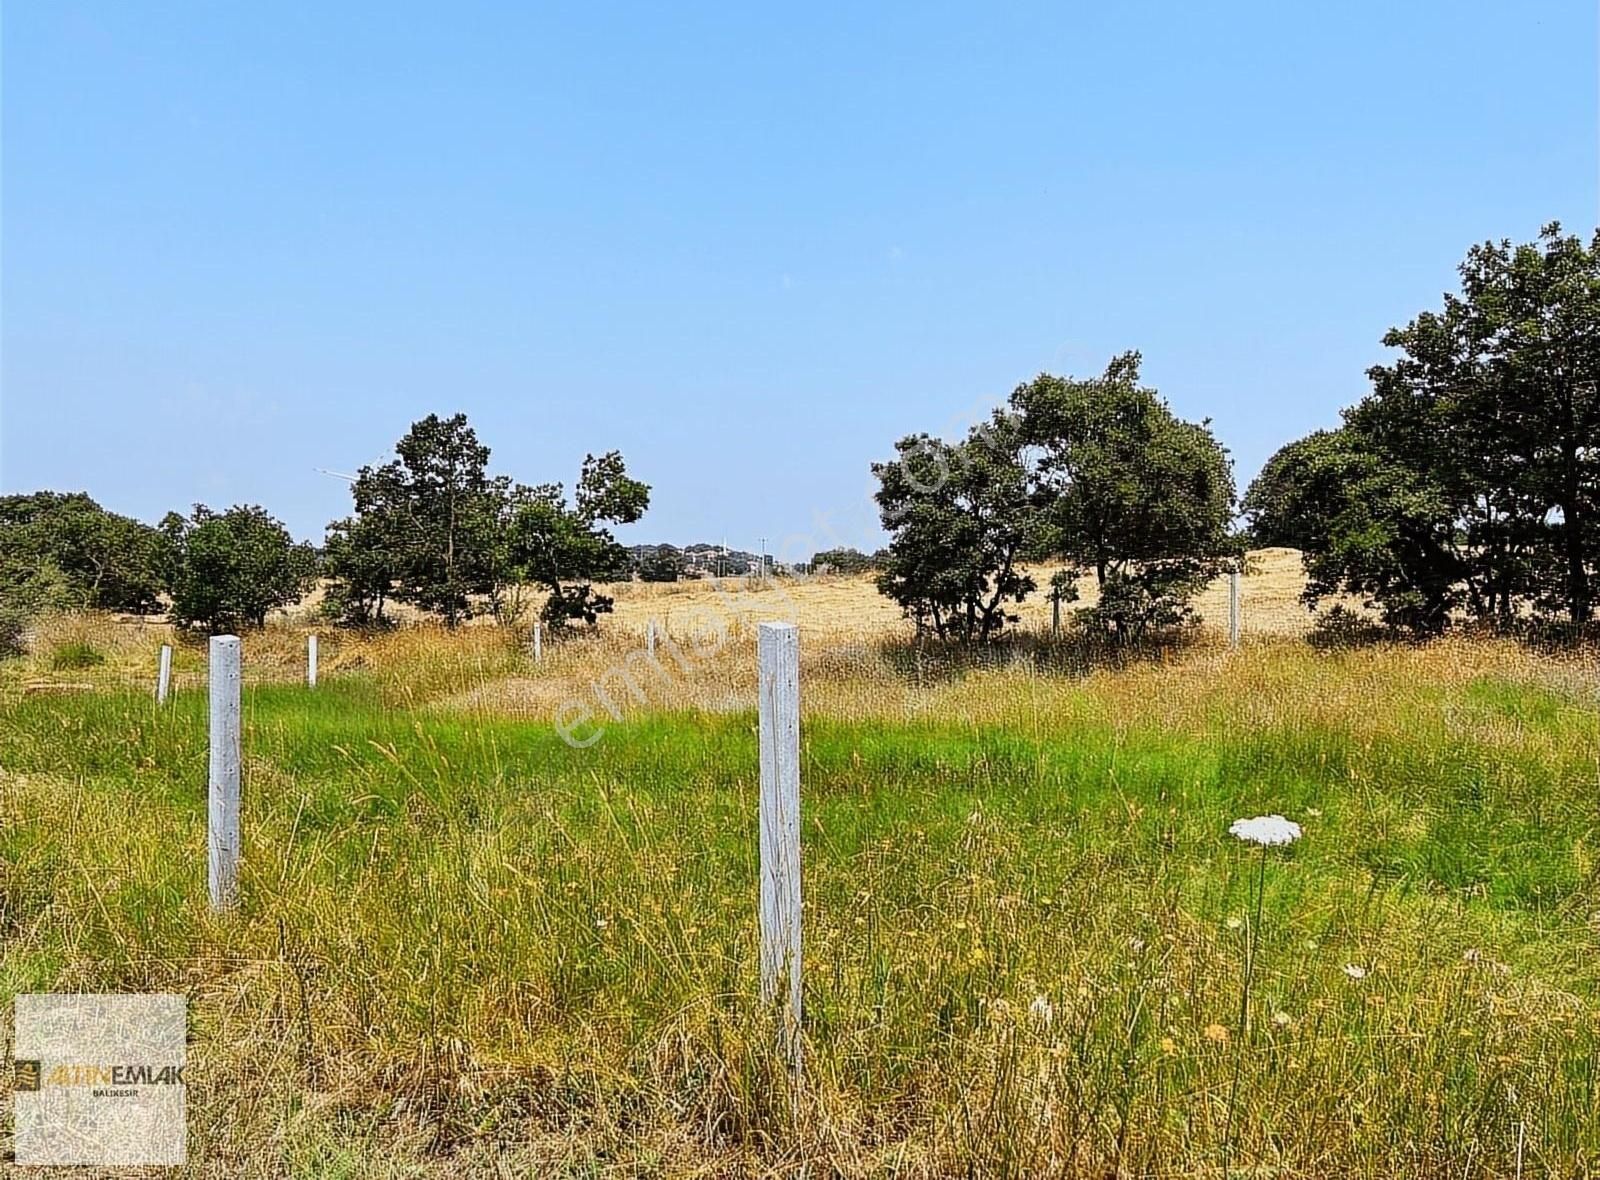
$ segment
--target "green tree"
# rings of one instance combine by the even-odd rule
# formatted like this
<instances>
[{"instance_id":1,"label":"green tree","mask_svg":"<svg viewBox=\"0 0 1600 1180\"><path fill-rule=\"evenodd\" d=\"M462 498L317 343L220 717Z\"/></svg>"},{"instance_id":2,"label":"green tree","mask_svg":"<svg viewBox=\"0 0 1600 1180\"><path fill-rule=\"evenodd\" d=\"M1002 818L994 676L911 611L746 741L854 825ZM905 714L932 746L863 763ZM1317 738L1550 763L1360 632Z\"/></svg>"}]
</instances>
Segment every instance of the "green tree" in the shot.
<instances>
[{"instance_id":1,"label":"green tree","mask_svg":"<svg viewBox=\"0 0 1600 1180\"><path fill-rule=\"evenodd\" d=\"M388 523L374 514L351 516L327 525L322 559L323 571L328 579L322 610L326 617L352 627L386 627L391 621L384 612L399 575L399 549L391 543L384 526Z\"/></svg>"},{"instance_id":2,"label":"green tree","mask_svg":"<svg viewBox=\"0 0 1600 1180\"><path fill-rule=\"evenodd\" d=\"M382 623L386 602L400 601L437 615L451 628L485 610L507 624L522 616L530 587L549 592L543 616L556 629L575 620L591 623L611 608L611 600L593 591L590 582L627 576L629 556L603 525L637 521L648 505L649 487L628 477L620 453L586 456L571 505L560 484L529 486L488 474L489 448L480 442L464 414L445 418L433 414L415 423L397 445L395 461L361 469L353 485L354 515L329 525L327 557L333 611L350 623Z\"/></svg>"},{"instance_id":3,"label":"green tree","mask_svg":"<svg viewBox=\"0 0 1600 1180\"><path fill-rule=\"evenodd\" d=\"M235 506L220 514L198 504L188 519L170 512L161 524L174 556L171 587L173 620L180 625L216 633L248 626L263 626L269 611L296 603L311 589L316 577L316 554L309 544L296 544L284 526L258 506Z\"/></svg>"},{"instance_id":4,"label":"green tree","mask_svg":"<svg viewBox=\"0 0 1600 1180\"><path fill-rule=\"evenodd\" d=\"M1113 359L1102 377L1083 380L1043 375L1017 388L1010 401L1020 419L1022 440L1036 455L1036 476L1046 509L1042 546L1064 558L1066 566L1054 589L1070 601L1078 577L1092 573L1099 591L1099 604L1079 614L1089 624L1123 638L1135 638L1153 629L1175 625L1192 617L1191 598L1242 554L1242 542L1231 533L1234 487L1229 459L1207 424L1179 420L1153 390L1139 384L1140 354L1131 352Z\"/></svg>"},{"instance_id":5,"label":"green tree","mask_svg":"<svg viewBox=\"0 0 1600 1180\"><path fill-rule=\"evenodd\" d=\"M1326 448L1348 444L1346 437L1334 431L1320 430L1285 445L1270 457L1248 489L1241 503L1241 510L1247 521L1250 542L1257 547L1285 547L1305 550L1311 542L1314 525L1308 514L1319 515L1316 503L1308 503L1304 492Z\"/></svg>"},{"instance_id":6,"label":"green tree","mask_svg":"<svg viewBox=\"0 0 1600 1180\"><path fill-rule=\"evenodd\" d=\"M919 433L896 443L897 459L872 465L880 486L875 495L885 529L892 534L884 567L877 579L878 590L898 603L919 632L966 644L989 642L1018 620L1006 607L1024 600L1036 583L1017 565L1037 539L1040 522L1040 494L1024 460L1024 442L1017 417L998 410L989 421L974 428L965 439L954 444Z\"/></svg>"},{"instance_id":7,"label":"green tree","mask_svg":"<svg viewBox=\"0 0 1600 1180\"><path fill-rule=\"evenodd\" d=\"M60 580L52 580L52 597L64 596L75 607L141 613L159 610L159 597L165 581L169 556L161 533L137 520L107 511L85 493L40 492L0 497L0 550L24 562L50 562Z\"/></svg>"},{"instance_id":8,"label":"green tree","mask_svg":"<svg viewBox=\"0 0 1600 1180\"><path fill-rule=\"evenodd\" d=\"M637 570L640 581L655 583L677 582L684 574L684 562L681 551L672 545L657 545L654 550L637 563Z\"/></svg>"},{"instance_id":9,"label":"green tree","mask_svg":"<svg viewBox=\"0 0 1600 1180\"><path fill-rule=\"evenodd\" d=\"M1307 577L1303 598L1313 608L1330 596L1349 594L1380 613L1385 625L1421 636L1441 631L1464 600L1465 560L1449 497L1413 470L1386 457L1359 430L1348 428L1320 431L1279 450L1246 494L1246 506L1273 538L1301 549Z\"/></svg>"},{"instance_id":10,"label":"green tree","mask_svg":"<svg viewBox=\"0 0 1600 1180\"><path fill-rule=\"evenodd\" d=\"M1461 291L1383 338L1400 353L1392 363L1371 368L1372 392L1346 413L1344 430L1291 443L1270 462L1246 498L1258 529L1292 530L1304 553L1311 602L1335 591L1360 595L1395 627L1434 634L1462 615L1507 626L1529 610L1582 625L1593 616L1593 586L1600 560L1600 233L1589 246L1552 224L1532 244L1488 243L1472 248L1460 268ZM1318 489L1303 495L1289 484Z\"/></svg>"},{"instance_id":11,"label":"green tree","mask_svg":"<svg viewBox=\"0 0 1600 1180\"><path fill-rule=\"evenodd\" d=\"M71 609L79 601L67 579L51 559L0 547L0 656L16 655L24 651L27 629L39 617L52 611Z\"/></svg>"},{"instance_id":12,"label":"green tree","mask_svg":"<svg viewBox=\"0 0 1600 1180\"><path fill-rule=\"evenodd\" d=\"M851 547L840 547L818 552L811 558L810 566L813 571L849 575L861 574L880 567L873 557Z\"/></svg>"},{"instance_id":13,"label":"green tree","mask_svg":"<svg viewBox=\"0 0 1600 1180\"><path fill-rule=\"evenodd\" d=\"M395 447L397 459L382 465L361 468L353 485L354 516L329 527L334 554L335 598L352 621L381 621L383 604L391 598L440 616L452 628L490 604L496 589L497 543L508 482L488 477L489 448L481 443L463 413L445 419L433 414L413 424Z\"/></svg>"},{"instance_id":14,"label":"green tree","mask_svg":"<svg viewBox=\"0 0 1600 1180\"><path fill-rule=\"evenodd\" d=\"M1487 243L1472 248L1460 268L1461 294L1447 296L1442 311L1424 313L1383 340L1402 354L1393 363L1372 368L1373 393L1347 415L1350 422L1385 459L1408 468L1449 500L1461 556L1465 606L1473 615L1509 620L1523 603L1581 624L1591 619L1600 543L1600 231L1590 245L1550 224L1535 244Z\"/></svg>"},{"instance_id":15,"label":"green tree","mask_svg":"<svg viewBox=\"0 0 1600 1180\"><path fill-rule=\"evenodd\" d=\"M637 522L649 505L649 486L628 476L621 454L612 451L600 456L586 455L571 504L561 484L511 489L501 537L500 585L533 585L548 591L541 618L557 632L578 621L594 626L599 615L613 610L613 599L592 589L594 582L619 580L629 575L630 555L605 526Z\"/></svg>"}]
</instances>

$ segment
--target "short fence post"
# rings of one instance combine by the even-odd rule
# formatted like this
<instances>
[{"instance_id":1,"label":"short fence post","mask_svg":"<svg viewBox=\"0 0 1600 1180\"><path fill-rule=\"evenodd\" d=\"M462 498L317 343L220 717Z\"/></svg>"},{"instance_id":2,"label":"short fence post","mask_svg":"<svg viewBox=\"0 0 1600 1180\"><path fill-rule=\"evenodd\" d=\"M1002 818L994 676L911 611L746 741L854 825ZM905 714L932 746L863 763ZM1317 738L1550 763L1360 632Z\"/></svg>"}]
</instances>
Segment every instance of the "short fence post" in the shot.
<instances>
[{"instance_id":1,"label":"short fence post","mask_svg":"<svg viewBox=\"0 0 1600 1180\"><path fill-rule=\"evenodd\" d=\"M158 665L158 678L156 692L157 705L166 704L170 690L172 649L169 645L163 644L160 649Z\"/></svg>"},{"instance_id":2,"label":"short fence post","mask_svg":"<svg viewBox=\"0 0 1600 1180\"><path fill-rule=\"evenodd\" d=\"M211 906L216 910L233 906L237 896L237 877L240 848L240 769L241 765L240 724L240 640L235 636L212 636L209 646L209 729L208 880Z\"/></svg>"},{"instance_id":3,"label":"short fence post","mask_svg":"<svg viewBox=\"0 0 1600 1180\"><path fill-rule=\"evenodd\" d=\"M542 659L542 625L540 621L535 621L533 626L532 643L533 658L535 663L539 663Z\"/></svg>"},{"instance_id":4,"label":"short fence post","mask_svg":"<svg viewBox=\"0 0 1600 1180\"><path fill-rule=\"evenodd\" d=\"M1228 634L1230 647L1238 647L1240 640L1240 588L1241 576L1239 570L1235 569L1229 573L1229 601Z\"/></svg>"},{"instance_id":5,"label":"short fence post","mask_svg":"<svg viewBox=\"0 0 1600 1180\"><path fill-rule=\"evenodd\" d=\"M1051 627L1052 635L1058 635L1060 630L1060 610L1061 600L1059 591L1052 593L1051 597L1052 605L1052 620Z\"/></svg>"},{"instance_id":6,"label":"short fence post","mask_svg":"<svg viewBox=\"0 0 1600 1180\"><path fill-rule=\"evenodd\" d=\"M308 687L315 688L317 684L318 674L318 637L315 633L308 637L307 674Z\"/></svg>"},{"instance_id":7,"label":"short fence post","mask_svg":"<svg viewBox=\"0 0 1600 1180\"><path fill-rule=\"evenodd\" d=\"M656 642L656 629L655 620L652 618L647 621L646 646L647 654L653 656L655 652Z\"/></svg>"},{"instance_id":8,"label":"short fence post","mask_svg":"<svg viewBox=\"0 0 1600 1180\"><path fill-rule=\"evenodd\" d=\"M780 999L785 971L788 991L782 1041L796 1070L800 1064L800 1032L802 1011L799 708L799 663L797 629L792 623L763 623L758 626L759 732L760 953L761 999L768 1007Z\"/></svg>"}]
</instances>

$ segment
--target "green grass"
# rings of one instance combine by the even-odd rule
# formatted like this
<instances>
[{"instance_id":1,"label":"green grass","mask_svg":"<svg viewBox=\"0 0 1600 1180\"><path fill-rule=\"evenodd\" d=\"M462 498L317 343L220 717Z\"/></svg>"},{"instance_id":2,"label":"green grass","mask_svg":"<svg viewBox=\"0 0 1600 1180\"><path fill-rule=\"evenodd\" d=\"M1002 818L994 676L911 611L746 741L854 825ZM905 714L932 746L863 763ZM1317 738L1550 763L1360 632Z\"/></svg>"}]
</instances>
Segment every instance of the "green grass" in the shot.
<instances>
[{"instance_id":1,"label":"green grass","mask_svg":"<svg viewBox=\"0 0 1600 1180\"><path fill-rule=\"evenodd\" d=\"M21 698L0 719L0 990L161 989L188 993L195 1026L191 1147L197 1167L317 1176L471 1170L501 1156L540 1174L818 1173L964 1175L1150 1175L1256 1165L1286 1175L1511 1175L1520 1136L1529 1174L1581 1175L1600 1166L1600 892L1596 886L1600 729L1585 703L1548 688L1493 677L1392 688L1393 727L1244 714L1220 691L1191 725L1161 725L1086 685L1048 684L1046 721L984 725L810 717L803 732L807 1069L792 1086L755 998L756 740L753 715L657 714L612 727L591 750L569 749L548 725L428 707L393 708L373 680L352 676L310 693L292 685L247 688L242 897L237 913L215 918L205 910L205 720L202 694L184 693L165 712L133 693ZM1302 821L1306 838L1269 856L1249 1029L1237 1020L1257 858L1225 835L1232 819L1271 811ZM1328 661L1326 691L1354 690L1354 673Z\"/></svg>"},{"instance_id":2,"label":"green grass","mask_svg":"<svg viewBox=\"0 0 1600 1180\"><path fill-rule=\"evenodd\" d=\"M92 644L82 639L73 639L63 643L50 654L49 667L54 671L64 671L81 670L98 667L106 664L106 655Z\"/></svg>"}]
</instances>

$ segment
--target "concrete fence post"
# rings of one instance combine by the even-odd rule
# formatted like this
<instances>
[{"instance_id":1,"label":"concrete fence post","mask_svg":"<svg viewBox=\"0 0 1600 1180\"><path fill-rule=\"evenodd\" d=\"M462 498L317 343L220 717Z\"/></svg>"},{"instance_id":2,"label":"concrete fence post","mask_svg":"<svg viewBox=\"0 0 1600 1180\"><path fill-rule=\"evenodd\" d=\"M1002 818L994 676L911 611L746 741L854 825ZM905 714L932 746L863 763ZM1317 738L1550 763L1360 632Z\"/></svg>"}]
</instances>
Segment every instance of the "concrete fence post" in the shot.
<instances>
[{"instance_id":1,"label":"concrete fence post","mask_svg":"<svg viewBox=\"0 0 1600 1180\"><path fill-rule=\"evenodd\" d=\"M165 704L170 693L172 650L170 645L162 644L160 650L158 665L158 677L156 691L156 698L158 705Z\"/></svg>"},{"instance_id":2,"label":"concrete fence post","mask_svg":"<svg viewBox=\"0 0 1600 1180\"><path fill-rule=\"evenodd\" d=\"M237 879L240 850L240 792L241 746L240 697L241 678L239 637L212 636L209 647L209 730L208 855L208 880L211 906L216 910L231 907L237 898Z\"/></svg>"},{"instance_id":3,"label":"concrete fence post","mask_svg":"<svg viewBox=\"0 0 1600 1180\"><path fill-rule=\"evenodd\" d=\"M316 688L318 679L318 637L315 633L308 637L307 660L307 682L309 687Z\"/></svg>"},{"instance_id":4,"label":"concrete fence post","mask_svg":"<svg viewBox=\"0 0 1600 1180\"><path fill-rule=\"evenodd\" d=\"M542 661L542 625L541 621L535 621L533 626L532 643L533 662L538 663Z\"/></svg>"},{"instance_id":5,"label":"concrete fence post","mask_svg":"<svg viewBox=\"0 0 1600 1180\"><path fill-rule=\"evenodd\" d=\"M647 620L646 643L647 654L652 656L655 654L656 642L656 621L652 618Z\"/></svg>"},{"instance_id":6,"label":"concrete fence post","mask_svg":"<svg viewBox=\"0 0 1600 1180\"><path fill-rule=\"evenodd\" d=\"M768 1006L780 1002L787 987L783 1021L783 1043L795 1068L799 1068L802 1007L799 698L799 661L797 628L791 623L762 623L758 625L760 920L760 969L762 1002Z\"/></svg>"},{"instance_id":7,"label":"concrete fence post","mask_svg":"<svg viewBox=\"0 0 1600 1180\"><path fill-rule=\"evenodd\" d=\"M1240 590L1241 576L1239 570L1235 569L1229 573L1229 600L1228 633L1230 647L1238 647L1240 642Z\"/></svg>"}]
</instances>

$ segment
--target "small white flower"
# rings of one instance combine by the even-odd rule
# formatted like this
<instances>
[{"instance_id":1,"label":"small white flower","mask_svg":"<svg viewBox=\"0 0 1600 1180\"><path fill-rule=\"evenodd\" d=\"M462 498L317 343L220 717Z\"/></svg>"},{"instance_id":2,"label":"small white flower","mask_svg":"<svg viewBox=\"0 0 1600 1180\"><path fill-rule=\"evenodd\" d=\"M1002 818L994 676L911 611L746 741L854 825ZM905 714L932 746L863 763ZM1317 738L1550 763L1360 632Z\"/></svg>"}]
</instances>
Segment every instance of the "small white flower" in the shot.
<instances>
[{"instance_id":1,"label":"small white flower","mask_svg":"<svg viewBox=\"0 0 1600 1180\"><path fill-rule=\"evenodd\" d=\"M1053 1005L1047 997L1039 994L1031 1003L1029 1009L1030 1016L1038 1023L1044 1026L1048 1026L1053 1023L1054 1015Z\"/></svg>"},{"instance_id":2,"label":"small white flower","mask_svg":"<svg viewBox=\"0 0 1600 1180\"><path fill-rule=\"evenodd\" d=\"M1241 928L1243 924L1242 919L1236 916L1230 916L1225 923L1226 927L1230 930L1237 930Z\"/></svg>"},{"instance_id":3,"label":"small white flower","mask_svg":"<svg viewBox=\"0 0 1600 1180\"><path fill-rule=\"evenodd\" d=\"M1266 846L1287 845L1298 839L1302 834L1300 826L1279 814L1236 820L1230 827L1229 833L1240 840Z\"/></svg>"},{"instance_id":4,"label":"small white flower","mask_svg":"<svg viewBox=\"0 0 1600 1180\"><path fill-rule=\"evenodd\" d=\"M1359 981L1366 978L1367 972L1363 967L1353 964L1346 964L1343 969L1344 973L1353 980Z\"/></svg>"}]
</instances>

